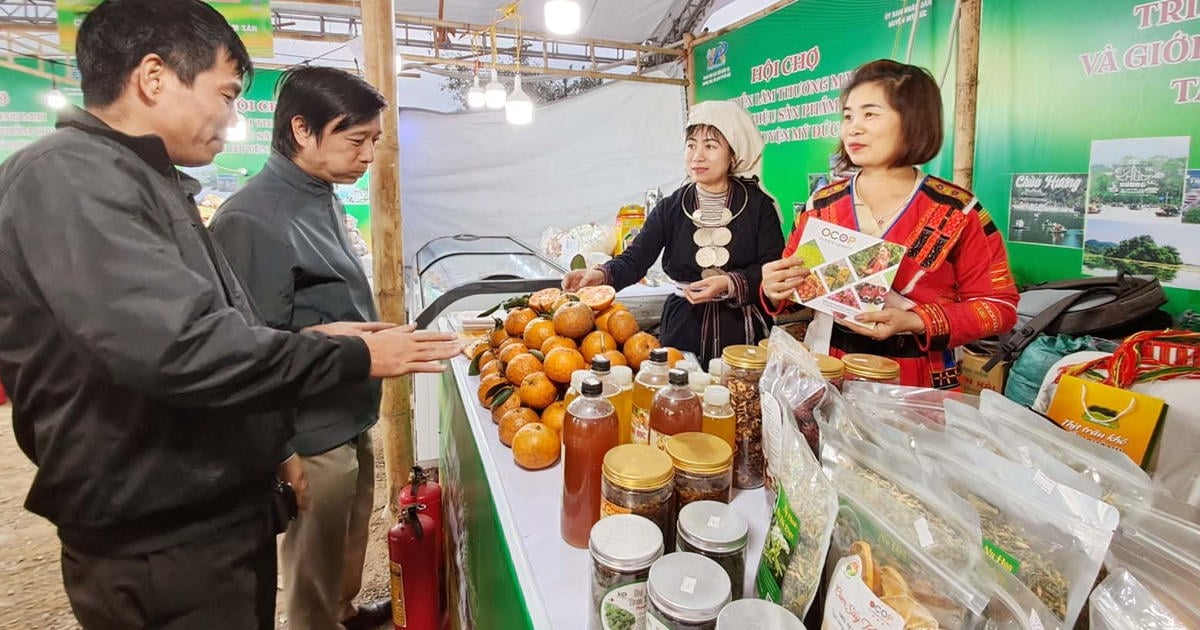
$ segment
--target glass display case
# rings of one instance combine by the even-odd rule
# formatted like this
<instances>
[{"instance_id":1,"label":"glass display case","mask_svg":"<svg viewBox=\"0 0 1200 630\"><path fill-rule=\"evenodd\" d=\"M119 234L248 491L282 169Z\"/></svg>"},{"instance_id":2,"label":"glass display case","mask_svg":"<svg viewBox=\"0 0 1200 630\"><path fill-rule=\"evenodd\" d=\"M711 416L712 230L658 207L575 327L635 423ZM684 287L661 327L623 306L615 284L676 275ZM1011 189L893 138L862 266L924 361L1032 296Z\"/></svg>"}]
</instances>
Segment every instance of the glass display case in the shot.
<instances>
[{"instance_id":1,"label":"glass display case","mask_svg":"<svg viewBox=\"0 0 1200 630\"><path fill-rule=\"evenodd\" d=\"M507 236L456 235L434 239L425 244L414 256L414 273L410 277L410 312L418 314L415 321L419 328L426 328L442 313L475 309L486 310L510 296L528 293L545 288L559 286L566 270L519 241Z\"/></svg>"}]
</instances>

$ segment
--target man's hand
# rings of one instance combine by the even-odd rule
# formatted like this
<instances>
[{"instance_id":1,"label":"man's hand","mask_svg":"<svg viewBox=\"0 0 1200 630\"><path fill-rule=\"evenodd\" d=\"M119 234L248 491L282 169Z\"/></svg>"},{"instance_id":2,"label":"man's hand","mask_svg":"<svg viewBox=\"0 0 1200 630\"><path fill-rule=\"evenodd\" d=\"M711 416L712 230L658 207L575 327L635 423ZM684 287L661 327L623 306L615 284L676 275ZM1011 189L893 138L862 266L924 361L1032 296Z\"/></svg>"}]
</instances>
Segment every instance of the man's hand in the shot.
<instances>
[{"instance_id":1,"label":"man's hand","mask_svg":"<svg viewBox=\"0 0 1200 630\"><path fill-rule=\"evenodd\" d=\"M732 282L728 275L716 275L693 283L683 290L685 299L692 304L696 305L723 299L732 291Z\"/></svg>"},{"instance_id":2,"label":"man's hand","mask_svg":"<svg viewBox=\"0 0 1200 630\"><path fill-rule=\"evenodd\" d=\"M388 378L417 372L440 373L445 369L440 361L451 359L462 351L464 344L455 333L445 333L430 331L416 331L413 325L394 327L378 332L362 336L371 354L371 365L370 376L374 378Z\"/></svg>"},{"instance_id":3,"label":"man's hand","mask_svg":"<svg viewBox=\"0 0 1200 630\"><path fill-rule=\"evenodd\" d=\"M913 312L892 307L888 307L879 311L862 313L848 321L849 328L859 334L877 340L885 340L897 334L909 332L921 334L924 330L924 323L920 316ZM855 321L864 323L875 322L876 326L872 329L854 325Z\"/></svg>"},{"instance_id":4,"label":"man's hand","mask_svg":"<svg viewBox=\"0 0 1200 630\"><path fill-rule=\"evenodd\" d=\"M311 505L311 497L308 491L308 484L305 473L303 458L297 454L293 455L279 465L277 472L279 479L291 486L296 496L298 509L302 511L309 509Z\"/></svg>"},{"instance_id":5,"label":"man's hand","mask_svg":"<svg viewBox=\"0 0 1200 630\"><path fill-rule=\"evenodd\" d=\"M387 322L334 322L305 328L303 331L309 331L318 332L328 336L351 336L360 337L369 334L394 328L398 325Z\"/></svg>"},{"instance_id":6,"label":"man's hand","mask_svg":"<svg viewBox=\"0 0 1200 630\"><path fill-rule=\"evenodd\" d=\"M598 269L576 269L568 272L563 278L562 287L564 291L573 292L584 287L604 285L605 277L604 272Z\"/></svg>"},{"instance_id":7,"label":"man's hand","mask_svg":"<svg viewBox=\"0 0 1200 630\"><path fill-rule=\"evenodd\" d=\"M804 277L810 272L801 259L793 257L787 257L764 265L762 271L762 280L761 285L765 296L776 306L789 301Z\"/></svg>"}]
</instances>

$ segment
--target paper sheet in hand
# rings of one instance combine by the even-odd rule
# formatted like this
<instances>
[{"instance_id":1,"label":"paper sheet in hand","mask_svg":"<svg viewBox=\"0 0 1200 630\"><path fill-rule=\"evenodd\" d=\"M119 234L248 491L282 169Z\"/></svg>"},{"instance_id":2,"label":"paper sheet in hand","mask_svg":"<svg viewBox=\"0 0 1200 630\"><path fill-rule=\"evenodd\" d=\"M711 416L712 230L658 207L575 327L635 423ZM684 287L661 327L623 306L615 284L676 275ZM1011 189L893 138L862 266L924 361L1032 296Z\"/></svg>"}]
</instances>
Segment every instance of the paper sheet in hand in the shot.
<instances>
[{"instance_id":1,"label":"paper sheet in hand","mask_svg":"<svg viewBox=\"0 0 1200 630\"><path fill-rule=\"evenodd\" d=\"M811 219L806 224L800 243L793 256L802 259L811 272L794 293L793 300L839 319L851 319L859 313L881 310L885 305L898 267L905 251L903 246L817 219Z\"/></svg>"}]
</instances>

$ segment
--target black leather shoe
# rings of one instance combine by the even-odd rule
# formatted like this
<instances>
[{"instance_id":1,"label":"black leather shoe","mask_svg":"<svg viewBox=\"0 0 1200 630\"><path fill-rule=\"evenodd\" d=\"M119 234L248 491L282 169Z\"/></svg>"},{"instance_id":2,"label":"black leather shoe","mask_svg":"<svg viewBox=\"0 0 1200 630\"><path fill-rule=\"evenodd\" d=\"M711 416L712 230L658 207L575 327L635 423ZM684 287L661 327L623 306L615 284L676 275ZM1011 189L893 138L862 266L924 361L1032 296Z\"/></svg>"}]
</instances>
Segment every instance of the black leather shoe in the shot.
<instances>
[{"instance_id":1,"label":"black leather shoe","mask_svg":"<svg viewBox=\"0 0 1200 630\"><path fill-rule=\"evenodd\" d=\"M342 622L342 624L346 630L376 630L381 626L390 622L392 615L392 603L390 598L381 599L358 606L357 613L352 617Z\"/></svg>"}]
</instances>

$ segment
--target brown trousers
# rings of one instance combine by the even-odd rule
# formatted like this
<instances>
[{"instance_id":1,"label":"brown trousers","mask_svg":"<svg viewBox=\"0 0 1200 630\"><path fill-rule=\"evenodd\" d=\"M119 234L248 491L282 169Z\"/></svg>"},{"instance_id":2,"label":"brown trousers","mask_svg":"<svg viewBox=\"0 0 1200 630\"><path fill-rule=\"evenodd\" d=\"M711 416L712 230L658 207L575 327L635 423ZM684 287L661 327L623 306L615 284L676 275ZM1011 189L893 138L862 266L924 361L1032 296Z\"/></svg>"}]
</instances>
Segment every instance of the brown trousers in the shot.
<instances>
[{"instance_id":1,"label":"brown trousers","mask_svg":"<svg viewBox=\"0 0 1200 630\"><path fill-rule=\"evenodd\" d=\"M283 536L280 548L281 569L288 626L290 630L342 630L341 622L356 613L352 602L360 591L374 496L374 456L369 432L364 432L356 440L315 456L303 458L312 505L295 519Z\"/></svg>"}]
</instances>

